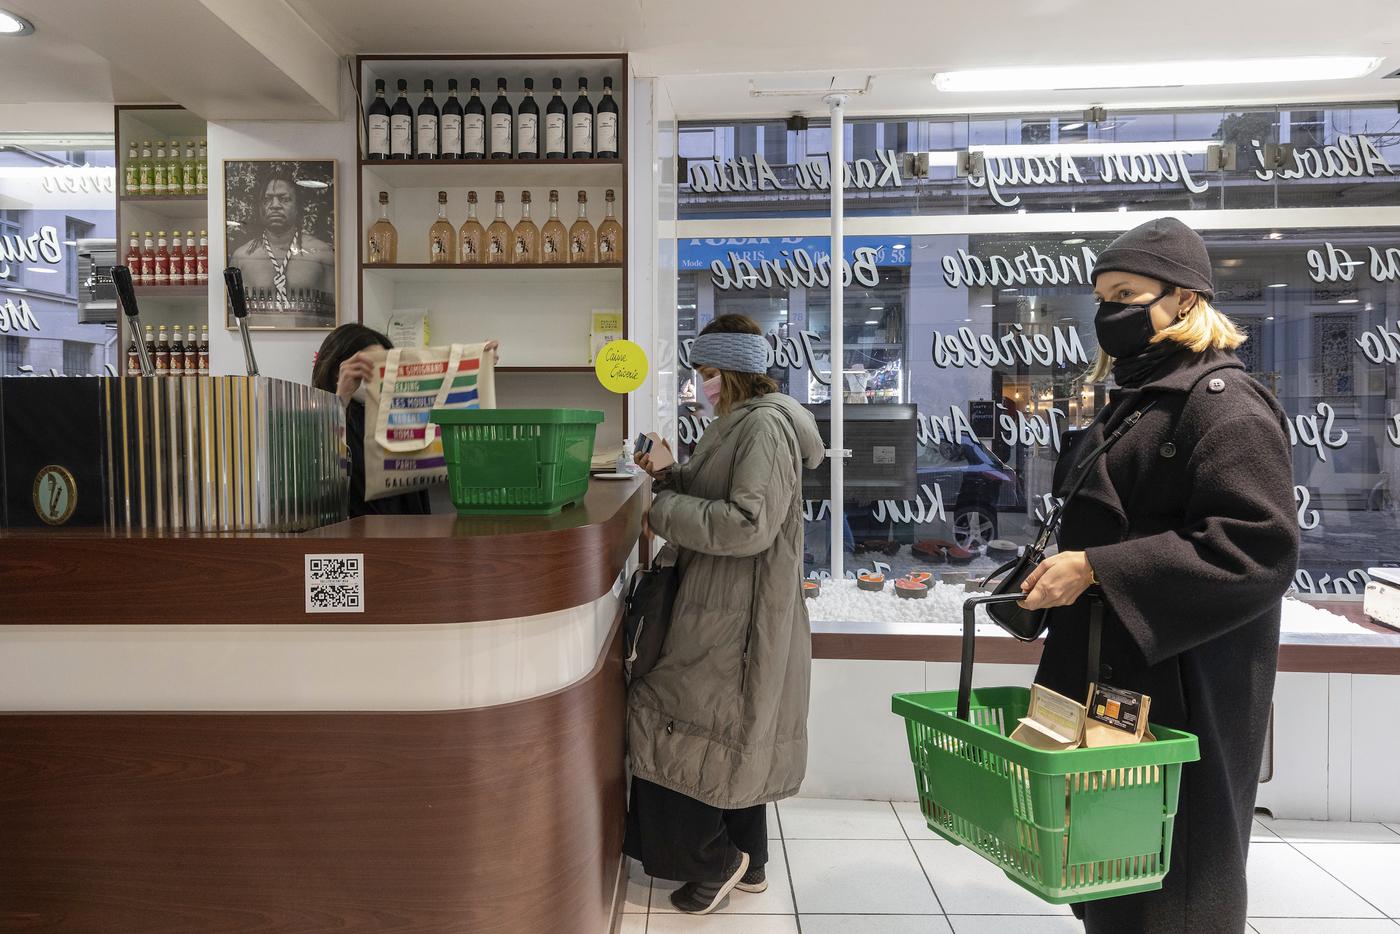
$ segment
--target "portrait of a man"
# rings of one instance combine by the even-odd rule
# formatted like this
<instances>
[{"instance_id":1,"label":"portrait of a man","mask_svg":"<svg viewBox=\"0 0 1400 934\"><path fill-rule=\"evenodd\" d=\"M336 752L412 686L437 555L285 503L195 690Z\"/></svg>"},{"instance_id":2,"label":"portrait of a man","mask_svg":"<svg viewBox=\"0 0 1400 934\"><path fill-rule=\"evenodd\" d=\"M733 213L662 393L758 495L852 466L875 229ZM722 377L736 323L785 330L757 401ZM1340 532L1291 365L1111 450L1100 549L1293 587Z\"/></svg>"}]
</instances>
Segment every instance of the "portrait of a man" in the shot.
<instances>
[{"instance_id":1,"label":"portrait of a man","mask_svg":"<svg viewBox=\"0 0 1400 934\"><path fill-rule=\"evenodd\" d=\"M333 328L336 324L335 161L229 160L225 162L225 206L228 262L242 271L248 305L250 327L282 329ZM230 308L229 326L235 325Z\"/></svg>"}]
</instances>

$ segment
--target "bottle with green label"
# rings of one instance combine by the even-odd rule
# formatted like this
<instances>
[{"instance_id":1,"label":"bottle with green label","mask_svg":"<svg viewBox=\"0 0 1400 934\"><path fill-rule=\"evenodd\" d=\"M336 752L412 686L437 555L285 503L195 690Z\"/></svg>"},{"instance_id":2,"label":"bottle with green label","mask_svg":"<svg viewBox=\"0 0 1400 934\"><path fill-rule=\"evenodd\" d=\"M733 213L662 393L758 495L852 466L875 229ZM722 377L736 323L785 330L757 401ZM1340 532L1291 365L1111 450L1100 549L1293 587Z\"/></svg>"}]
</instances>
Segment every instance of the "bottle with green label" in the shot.
<instances>
[{"instance_id":1,"label":"bottle with green label","mask_svg":"<svg viewBox=\"0 0 1400 934\"><path fill-rule=\"evenodd\" d=\"M123 194L128 196L140 194L140 161L138 144L133 140L129 145L127 160L125 167L124 184Z\"/></svg>"},{"instance_id":2,"label":"bottle with green label","mask_svg":"<svg viewBox=\"0 0 1400 934\"><path fill-rule=\"evenodd\" d=\"M194 140L186 140L182 170L182 194L187 195L193 195L197 193L197 175L196 150Z\"/></svg>"},{"instance_id":3,"label":"bottle with green label","mask_svg":"<svg viewBox=\"0 0 1400 934\"><path fill-rule=\"evenodd\" d=\"M165 142L157 139L152 163L153 179L153 194L162 195L168 194L167 182L168 162L166 155Z\"/></svg>"},{"instance_id":4,"label":"bottle with green label","mask_svg":"<svg viewBox=\"0 0 1400 934\"><path fill-rule=\"evenodd\" d=\"M198 145L196 163L196 194L206 194L208 189L207 141L201 138Z\"/></svg>"},{"instance_id":5,"label":"bottle with green label","mask_svg":"<svg viewBox=\"0 0 1400 934\"><path fill-rule=\"evenodd\" d=\"M171 141L168 153L168 160L167 177L168 193L172 195L180 195L184 193L182 189L183 166L180 143L177 139Z\"/></svg>"},{"instance_id":6,"label":"bottle with green label","mask_svg":"<svg viewBox=\"0 0 1400 934\"><path fill-rule=\"evenodd\" d=\"M150 195L154 193L154 187L152 157L152 149L150 141L143 141L142 144L139 168L139 194L144 195Z\"/></svg>"}]
</instances>

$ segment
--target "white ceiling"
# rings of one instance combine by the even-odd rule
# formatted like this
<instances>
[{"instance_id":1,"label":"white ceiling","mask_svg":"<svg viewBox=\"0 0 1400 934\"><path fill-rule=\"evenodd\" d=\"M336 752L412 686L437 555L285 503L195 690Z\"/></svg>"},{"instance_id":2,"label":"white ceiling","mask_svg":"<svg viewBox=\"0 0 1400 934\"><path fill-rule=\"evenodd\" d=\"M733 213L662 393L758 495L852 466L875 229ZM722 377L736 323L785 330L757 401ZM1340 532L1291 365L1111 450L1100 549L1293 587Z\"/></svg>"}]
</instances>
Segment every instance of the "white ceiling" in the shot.
<instances>
[{"instance_id":1,"label":"white ceiling","mask_svg":"<svg viewBox=\"0 0 1400 934\"><path fill-rule=\"evenodd\" d=\"M933 4L902 0L766 0L706 0L594 0L585 4L546 0L463 4L458 0L41 0L0 0L36 21L36 36L0 40L0 79L7 92L0 104L0 129L33 129L13 121L39 119L51 105L177 100L211 117L327 118L336 105L327 83L340 79L336 54L466 52L489 54L629 51L636 74L663 77L675 108L682 116L767 115L820 110L819 93L792 98L752 97L751 85L814 91L821 86L870 83L871 94L851 99L851 112L927 113L1035 109L1078 110L1089 104L1116 106L1400 99L1400 79L1125 91L957 95L938 92L929 80L936 70L1003 65L1309 55L1370 55L1385 58L1380 75L1400 68L1400 0L1176 0L1170 4L1092 0L1008 0Z\"/></svg>"}]
</instances>

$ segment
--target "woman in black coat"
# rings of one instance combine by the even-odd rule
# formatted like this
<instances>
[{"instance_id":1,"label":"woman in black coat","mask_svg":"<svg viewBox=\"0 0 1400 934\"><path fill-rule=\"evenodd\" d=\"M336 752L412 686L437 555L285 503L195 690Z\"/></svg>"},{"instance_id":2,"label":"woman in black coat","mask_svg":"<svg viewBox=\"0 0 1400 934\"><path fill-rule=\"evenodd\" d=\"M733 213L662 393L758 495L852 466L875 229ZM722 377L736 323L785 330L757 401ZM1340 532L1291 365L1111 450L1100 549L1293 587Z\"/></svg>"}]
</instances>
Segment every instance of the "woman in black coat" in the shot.
<instances>
[{"instance_id":1,"label":"woman in black coat","mask_svg":"<svg viewBox=\"0 0 1400 934\"><path fill-rule=\"evenodd\" d=\"M1091 426L1063 447L1054 482L1061 495L1080 458L1137 411L1143 416L1089 471L1088 481L1065 509L1058 554L1046 560L1026 582L1026 608L1054 607L1036 681L1070 697L1083 697L1091 680L1151 695L1151 721L1197 734L1202 758L1184 767L1170 869L1161 890L1077 905L1089 934L1241 934L1246 924L1246 857L1276 671L1282 597L1295 572L1298 538L1286 417L1271 394L1247 375L1233 351L1245 337L1213 307L1212 268L1203 240L1179 221L1169 218L1142 225L1117 239L1099 258L1093 273L1101 360L1090 380L1115 377L1109 403ZM1088 591L1092 587L1106 603L1099 672L1088 672Z\"/></svg>"}]
</instances>

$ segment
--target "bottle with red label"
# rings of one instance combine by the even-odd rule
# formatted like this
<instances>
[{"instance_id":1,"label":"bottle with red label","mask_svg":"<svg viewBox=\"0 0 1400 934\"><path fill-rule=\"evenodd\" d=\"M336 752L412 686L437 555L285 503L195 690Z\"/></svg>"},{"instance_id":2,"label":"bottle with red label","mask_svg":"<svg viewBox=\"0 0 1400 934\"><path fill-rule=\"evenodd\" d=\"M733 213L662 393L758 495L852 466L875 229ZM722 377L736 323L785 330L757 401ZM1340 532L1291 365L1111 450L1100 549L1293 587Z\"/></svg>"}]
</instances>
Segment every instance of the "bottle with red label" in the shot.
<instances>
[{"instance_id":1,"label":"bottle with red label","mask_svg":"<svg viewBox=\"0 0 1400 934\"><path fill-rule=\"evenodd\" d=\"M198 251L193 230L187 230L185 237L185 247L183 259L184 277L185 284L192 285L198 284Z\"/></svg>"},{"instance_id":2,"label":"bottle with red label","mask_svg":"<svg viewBox=\"0 0 1400 934\"><path fill-rule=\"evenodd\" d=\"M155 243L151 231L145 231L143 241L140 263L140 272L138 284L148 286L155 284Z\"/></svg>"},{"instance_id":3,"label":"bottle with red label","mask_svg":"<svg viewBox=\"0 0 1400 934\"><path fill-rule=\"evenodd\" d=\"M154 265L154 284L158 286L167 286L171 285L170 276L170 256L165 231L161 230L157 235Z\"/></svg>"},{"instance_id":4,"label":"bottle with red label","mask_svg":"<svg viewBox=\"0 0 1400 934\"><path fill-rule=\"evenodd\" d=\"M198 284L207 284L208 280L208 244L207 231L201 229L200 233L197 260L197 280Z\"/></svg>"},{"instance_id":5,"label":"bottle with red label","mask_svg":"<svg viewBox=\"0 0 1400 934\"><path fill-rule=\"evenodd\" d=\"M199 363L199 349L198 338L194 326L190 325L184 345L184 371L186 375L195 375L200 372Z\"/></svg>"},{"instance_id":6,"label":"bottle with red label","mask_svg":"<svg viewBox=\"0 0 1400 934\"><path fill-rule=\"evenodd\" d=\"M169 254L170 274L170 284L178 286L184 284L183 271L183 242L179 230L172 231Z\"/></svg>"},{"instance_id":7,"label":"bottle with red label","mask_svg":"<svg viewBox=\"0 0 1400 934\"><path fill-rule=\"evenodd\" d=\"M144 272L142 265L140 241L136 231L130 232L128 249L124 261L137 285L144 284L143 280Z\"/></svg>"}]
</instances>

